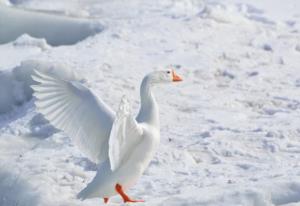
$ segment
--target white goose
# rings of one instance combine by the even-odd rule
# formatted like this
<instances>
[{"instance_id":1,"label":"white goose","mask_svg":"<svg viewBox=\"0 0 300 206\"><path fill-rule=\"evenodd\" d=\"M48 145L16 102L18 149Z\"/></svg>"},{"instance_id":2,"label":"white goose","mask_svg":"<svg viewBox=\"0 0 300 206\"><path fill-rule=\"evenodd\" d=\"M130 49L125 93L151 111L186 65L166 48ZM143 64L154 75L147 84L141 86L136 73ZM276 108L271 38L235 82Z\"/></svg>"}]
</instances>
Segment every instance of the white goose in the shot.
<instances>
[{"instance_id":1,"label":"white goose","mask_svg":"<svg viewBox=\"0 0 300 206\"><path fill-rule=\"evenodd\" d=\"M67 134L82 151L86 155L93 161L100 165L95 178L78 194L78 198L83 199L98 197L103 197L106 204L110 197L118 194L122 197L124 202L139 202L143 200L133 200L123 192L133 185L143 173L149 164L160 139L160 135L158 106L151 90L153 85L160 83L179 81L183 80L172 70L153 72L144 77L140 87L141 105L139 113L136 119L132 116L127 99L123 97L119 107L119 111L115 114L102 100L95 97L91 91L79 83L62 80L54 76L36 71L32 78L40 84L32 86L36 99L35 103L38 109L50 123Z\"/></svg>"}]
</instances>

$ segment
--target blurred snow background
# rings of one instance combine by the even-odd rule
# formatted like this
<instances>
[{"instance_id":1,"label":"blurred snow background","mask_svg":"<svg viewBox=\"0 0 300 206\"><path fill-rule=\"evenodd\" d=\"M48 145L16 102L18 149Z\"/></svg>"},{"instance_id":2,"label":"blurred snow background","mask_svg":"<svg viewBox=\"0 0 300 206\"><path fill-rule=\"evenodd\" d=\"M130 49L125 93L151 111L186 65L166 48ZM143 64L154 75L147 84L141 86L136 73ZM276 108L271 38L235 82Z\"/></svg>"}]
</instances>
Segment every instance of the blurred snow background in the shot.
<instances>
[{"instance_id":1,"label":"blurred snow background","mask_svg":"<svg viewBox=\"0 0 300 206\"><path fill-rule=\"evenodd\" d=\"M76 79L86 85L115 110L123 93L129 96L136 112L139 107L139 84L145 74L159 67L172 65L186 80L180 84L161 87L155 91L160 107L162 143L148 170L136 186L129 191L132 196L146 199L145 205L269 206L274 205L295 206L300 204L300 92L300 2L296 0L223 0L162 0L147 1L93 0L1 0L0 9L0 190L0 206L55 205L102 205L102 199L93 199L82 202L75 199L76 195L95 175L96 166L84 157L63 133L57 131L36 111L31 96L32 91L29 86L33 83L30 77L34 69L53 72L71 80ZM112 202L121 203L120 197L114 197Z\"/></svg>"}]
</instances>

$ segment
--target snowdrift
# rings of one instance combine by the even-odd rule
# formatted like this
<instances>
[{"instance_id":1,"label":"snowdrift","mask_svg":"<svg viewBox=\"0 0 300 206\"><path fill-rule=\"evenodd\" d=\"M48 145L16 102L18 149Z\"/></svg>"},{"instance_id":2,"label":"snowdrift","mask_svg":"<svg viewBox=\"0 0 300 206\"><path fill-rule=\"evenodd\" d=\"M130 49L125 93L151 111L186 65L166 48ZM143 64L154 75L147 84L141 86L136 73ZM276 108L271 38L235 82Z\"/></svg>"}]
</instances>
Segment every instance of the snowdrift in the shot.
<instances>
[{"instance_id":1,"label":"snowdrift","mask_svg":"<svg viewBox=\"0 0 300 206\"><path fill-rule=\"evenodd\" d=\"M36 11L24 10L11 7L0 4L0 44L7 43L14 40L21 35L26 33L33 37L38 38L44 38L49 44L53 46L64 45L69 45L74 44L90 36L103 31L103 26L98 22L86 19L73 18L65 16L60 16Z\"/></svg>"},{"instance_id":2,"label":"snowdrift","mask_svg":"<svg viewBox=\"0 0 300 206\"><path fill-rule=\"evenodd\" d=\"M34 70L37 70L57 75L67 80L79 80L74 72L68 67L62 66L64 65L54 63L39 61L32 60L28 60L21 63L21 65L16 67L10 71L5 71L0 74L0 114L5 113L11 111L14 107L22 104L27 101L31 99L33 90L29 87L35 83L30 76L34 73Z\"/></svg>"}]
</instances>

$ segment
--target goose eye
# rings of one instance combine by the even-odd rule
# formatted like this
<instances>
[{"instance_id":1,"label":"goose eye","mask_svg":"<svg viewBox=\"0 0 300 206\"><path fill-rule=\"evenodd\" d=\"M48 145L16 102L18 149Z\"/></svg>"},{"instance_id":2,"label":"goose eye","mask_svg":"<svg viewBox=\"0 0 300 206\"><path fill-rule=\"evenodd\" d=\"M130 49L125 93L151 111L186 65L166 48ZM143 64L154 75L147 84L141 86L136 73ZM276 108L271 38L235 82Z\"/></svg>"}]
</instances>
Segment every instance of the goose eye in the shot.
<instances>
[{"instance_id":1,"label":"goose eye","mask_svg":"<svg viewBox=\"0 0 300 206\"><path fill-rule=\"evenodd\" d=\"M168 71L166 72L169 74L172 72Z\"/></svg>"}]
</instances>

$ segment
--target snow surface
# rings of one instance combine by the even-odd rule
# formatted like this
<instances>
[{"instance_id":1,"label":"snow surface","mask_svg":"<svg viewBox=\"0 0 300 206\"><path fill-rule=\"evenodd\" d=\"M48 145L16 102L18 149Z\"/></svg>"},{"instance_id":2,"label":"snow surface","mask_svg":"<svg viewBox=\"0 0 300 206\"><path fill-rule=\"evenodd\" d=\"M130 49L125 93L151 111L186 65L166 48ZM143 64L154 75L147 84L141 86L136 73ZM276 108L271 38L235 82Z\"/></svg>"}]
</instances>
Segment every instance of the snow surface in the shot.
<instances>
[{"instance_id":1,"label":"snow surface","mask_svg":"<svg viewBox=\"0 0 300 206\"><path fill-rule=\"evenodd\" d=\"M0 169L0 206L55 205L102 205L102 199L87 200L82 202L76 199L76 195L95 175L96 166L83 156L66 135L52 127L35 109L29 86L34 83L30 77L34 68L55 72L67 79L77 79L90 88L115 110L124 94L129 97L135 112L139 110L139 84L144 75L158 67L173 66L184 78L184 82L174 85L164 85L154 90L160 106L161 128L161 145L149 167L136 186L128 191L131 196L145 199L146 203L135 205L152 205L263 206L281 205L288 206L300 205L300 96L300 2L296 0L226 0L222 1L180 0L126 1L66 0L17 0L5 1L1 0L0 17L4 8L24 12L32 18L38 11L56 25L55 18L71 18L74 25L83 21L87 24L101 22L102 33L89 33L85 39L67 46L52 46L45 36L55 28L38 20L43 39L37 39L26 34L27 29L18 31L18 39L13 38L0 45ZM15 25L23 21L28 25L35 25L31 19L18 18ZM110 201L119 204L122 199L115 197ZM8 22L0 18L1 23L10 26ZM52 36L56 40L66 36ZM71 31L72 37L78 34ZM13 12L8 12L10 16L14 16Z\"/></svg>"}]
</instances>

